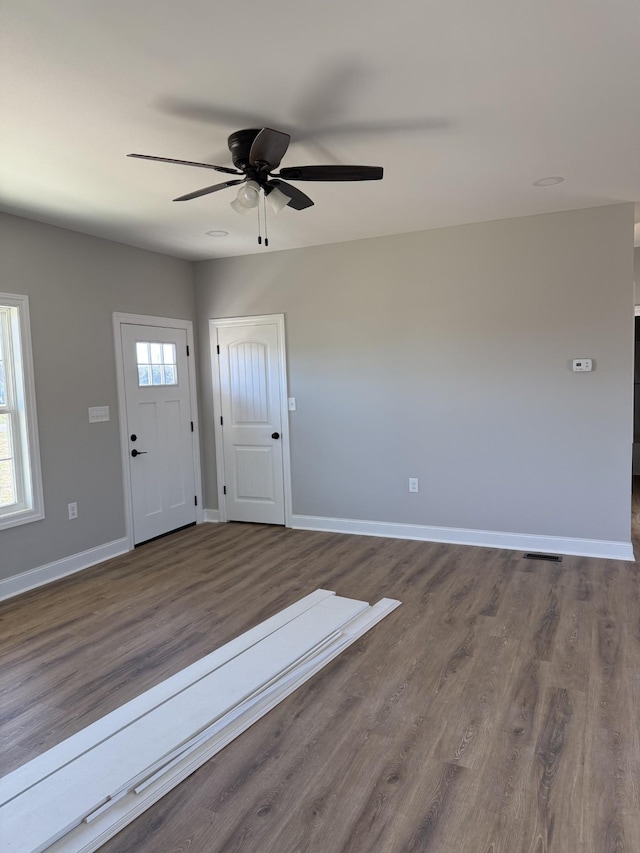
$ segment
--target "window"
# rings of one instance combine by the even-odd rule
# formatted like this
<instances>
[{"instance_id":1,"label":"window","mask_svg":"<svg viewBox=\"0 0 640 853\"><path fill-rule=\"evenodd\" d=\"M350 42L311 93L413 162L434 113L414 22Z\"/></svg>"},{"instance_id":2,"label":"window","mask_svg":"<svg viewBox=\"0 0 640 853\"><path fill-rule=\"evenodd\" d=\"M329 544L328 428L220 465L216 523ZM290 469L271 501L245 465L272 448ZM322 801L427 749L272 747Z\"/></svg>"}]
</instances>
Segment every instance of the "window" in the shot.
<instances>
[{"instance_id":1,"label":"window","mask_svg":"<svg viewBox=\"0 0 640 853\"><path fill-rule=\"evenodd\" d=\"M138 383L139 387L166 385L178 385L177 375L176 346L172 343L146 342L136 342L136 348L138 371Z\"/></svg>"},{"instance_id":2,"label":"window","mask_svg":"<svg viewBox=\"0 0 640 853\"><path fill-rule=\"evenodd\" d=\"M24 296L0 293L0 529L44 518L31 350L28 299Z\"/></svg>"}]
</instances>

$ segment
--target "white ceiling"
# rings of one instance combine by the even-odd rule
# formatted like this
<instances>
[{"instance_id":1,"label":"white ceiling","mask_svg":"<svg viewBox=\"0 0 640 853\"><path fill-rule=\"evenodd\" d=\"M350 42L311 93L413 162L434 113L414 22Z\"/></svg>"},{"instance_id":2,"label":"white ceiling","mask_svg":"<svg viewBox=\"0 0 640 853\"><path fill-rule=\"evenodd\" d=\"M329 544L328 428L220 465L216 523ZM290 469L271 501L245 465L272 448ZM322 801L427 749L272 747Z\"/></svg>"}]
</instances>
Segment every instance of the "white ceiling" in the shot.
<instances>
[{"instance_id":1,"label":"white ceiling","mask_svg":"<svg viewBox=\"0 0 640 853\"><path fill-rule=\"evenodd\" d=\"M317 205L300 213L289 209L269 218L270 249L281 249L640 199L640 17L637 0L439 0L404 0L385 4L362 0L212 2L208 0L2 0L0 35L0 210L185 258L198 259L265 251L257 246L257 219L232 212L233 188L182 204L170 199L226 178L208 170L127 159L129 151L231 166L225 138L236 129L267 126L292 133L292 142L283 166L330 163L382 165L385 180L371 183L298 183ZM531 182L552 174L566 177L564 183L542 189ZM205 236L212 228L230 231L225 239Z\"/></svg>"}]
</instances>

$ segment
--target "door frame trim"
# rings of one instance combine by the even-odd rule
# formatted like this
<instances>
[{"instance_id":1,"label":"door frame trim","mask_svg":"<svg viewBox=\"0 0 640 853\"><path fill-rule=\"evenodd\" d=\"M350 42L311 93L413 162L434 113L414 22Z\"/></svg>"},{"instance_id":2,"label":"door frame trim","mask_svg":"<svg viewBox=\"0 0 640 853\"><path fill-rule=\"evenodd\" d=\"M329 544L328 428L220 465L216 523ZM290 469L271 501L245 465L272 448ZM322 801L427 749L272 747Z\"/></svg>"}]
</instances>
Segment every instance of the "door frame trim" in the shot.
<instances>
[{"instance_id":1,"label":"door frame trim","mask_svg":"<svg viewBox=\"0 0 640 853\"><path fill-rule=\"evenodd\" d=\"M126 539L129 551L135 547L133 535L133 508L128 451L128 434L126 418L126 405L124 363L122 355L122 325L138 325L154 327L182 329L186 332L190 355L188 359L188 370L191 412L191 419L194 425L193 441L194 486L198 502L196 509L196 524L203 523L203 508L197 390L195 367L195 354L193 324L190 320L113 312L114 345L116 369L118 410L125 516Z\"/></svg>"},{"instance_id":2,"label":"door frame trim","mask_svg":"<svg viewBox=\"0 0 640 853\"><path fill-rule=\"evenodd\" d=\"M219 364L217 360L218 329L236 326L276 324L278 332L278 358L280 378L280 394L283 464L284 509L285 527L292 528L291 464L290 457L288 395L285 329L285 314L270 314L223 318L213 318L209 320L209 330L214 421L214 431L218 501L218 521L227 522L226 500L223 489L225 481L225 476L222 427L220 421L222 410Z\"/></svg>"}]
</instances>

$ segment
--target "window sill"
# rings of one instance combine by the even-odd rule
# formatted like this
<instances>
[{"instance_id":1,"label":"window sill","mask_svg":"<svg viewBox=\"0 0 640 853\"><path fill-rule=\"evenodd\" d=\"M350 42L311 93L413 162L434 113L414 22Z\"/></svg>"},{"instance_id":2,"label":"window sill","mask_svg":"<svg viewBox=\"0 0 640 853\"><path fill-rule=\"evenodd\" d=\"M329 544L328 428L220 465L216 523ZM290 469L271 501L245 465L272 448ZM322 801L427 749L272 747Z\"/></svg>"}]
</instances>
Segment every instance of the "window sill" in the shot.
<instances>
[{"instance_id":1,"label":"window sill","mask_svg":"<svg viewBox=\"0 0 640 853\"><path fill-rule=\"evenodd\" d=\"M0 513L0 530L5 529L40 520L45 518L44 510L36 509L23 509L10 512Z\"/></svg>"}]
</instances>

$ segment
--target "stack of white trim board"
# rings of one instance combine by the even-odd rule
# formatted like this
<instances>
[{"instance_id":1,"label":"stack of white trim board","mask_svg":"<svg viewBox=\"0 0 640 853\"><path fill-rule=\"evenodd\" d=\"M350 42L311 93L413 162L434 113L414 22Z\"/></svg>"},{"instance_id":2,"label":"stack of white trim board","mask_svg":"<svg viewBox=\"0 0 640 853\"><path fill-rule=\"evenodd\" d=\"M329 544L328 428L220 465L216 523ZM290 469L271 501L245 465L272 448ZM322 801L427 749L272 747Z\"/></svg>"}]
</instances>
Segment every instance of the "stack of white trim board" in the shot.
<instances>
[{"instance_id":1,"label":"stack of white trim board","mask_svg":"<svg viewBox=\"0 0 640 853\"><path fill-rule=\"evenodd\" d=\"M3 853L88 853L94 851L296 689L401 603L387 598L374 605L338 596L328 590L317 590L287 608L0 779L0 840Z\"/></svg>"}]
</instances>

